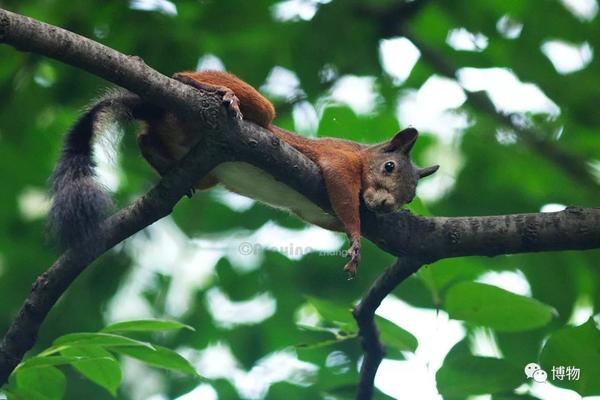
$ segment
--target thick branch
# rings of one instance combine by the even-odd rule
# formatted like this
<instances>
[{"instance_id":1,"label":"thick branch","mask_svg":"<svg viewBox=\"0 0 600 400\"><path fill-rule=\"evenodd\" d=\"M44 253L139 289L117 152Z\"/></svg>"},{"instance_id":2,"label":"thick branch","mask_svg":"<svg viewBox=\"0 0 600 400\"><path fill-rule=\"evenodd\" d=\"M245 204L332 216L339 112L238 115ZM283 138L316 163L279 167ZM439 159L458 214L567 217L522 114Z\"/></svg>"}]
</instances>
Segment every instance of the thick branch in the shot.
<instances>
[{"instance_id":1,"label":"thick branch","mask_svg":"<svg viewBox=\"0 0 600 400\"><path fill-rule=\"evenodd\" d=\"M360 371L360 381L358 385L356 397L357 400L370 400L373 395L375 375L382 360L385 355L385 349L379 338L379 333L374 321L375 312L385 297L398 285L419 269L423 263L419 259L405 257L399 258L395 264L384 271L376 280L358 305L353 309L353 315L358 324L361 343L365 354Z\"/></svg>"},{"instance_id":2,"label":"thick branch","mask_svg":"<svg viewBox=\"0 0 600 400\"><path fill-rule=\"evenodd\" d=\"M0 345L0 385L33 344L40 325L55 302L81 271L104 251L151 223L167 214L193 183L220 162L231 160L245 161L264 169L326 210L330 209L327 193L318 167L303 155L264 130L250 123L233 124L227 119L219 98L212 93L197 90L167 78L143 64L140 59L126 56L75 34L0 9L0 41L16 46L25 51L33 51L85 69L133 91L153 103L173 110L183 117L192 117L203 140L175 169L165 176L157 186L140 199L108 220L92 240L104 243L95 253L83 256L68 252L37 280L18 315ZM379 217L363 210L361 215L364 235L392 254L414 256L425 261L464 255L491 255L520 252L600 248L600 209L570 209L562 213L460 218L418 218L402 212Z\"/></svg>"},{"instance_id":3,"label":"thick branch","mask_svg":"<svg viewBox=\"0 0 600 400\"><path fill-rule=\"evenodd\" d=\"M94 66L87 69L144 96L149 101L167 107L173 105L176 112L184 111L193 116L200 127L220 127L216 137L211 132L203 132L216 144L218 153L226 158L249 162L267 171L326 210L330 208L323 180L317 166L300 153L271 135L269 132L250 123L243 123L235 127L226 126L216 98L167 78L141 63L138 58L126 57L113 50L72 33L5 11L0 11L0 39L10 44L16 43L25 50L32 51L36 50L65 62L71 62L75 65ZM490 255L502 253L596 248L600 246L598 209L577 210L562 213L537 214L491 217L445 218L420 218L401 213L378 216L362 209L362 218L365 236L393 254L438 258L446 256L477 255ZM119 61L94 64L96 58ZM83 42L86 51L75 50ZM56 50L60 46L65 48L64 52ZM26 24L26 29L20 28L21 23ZM47 34L50 28L53 35ZM146 85L153 89L145 89Z\"/></svg>"},{"instance_id":4,"label":"thick branch","mask_svg":"<svg viewBox=\"0 0 600 400\"><path fill-rule=\"evenodd\" d=\"M472 217L421 217L400 213L382 216L367 214L363 215L362 223L367 237L383 249L397 256L412 256L431 261L443 258L466 256L494 256L502 254L549 251L594 249L600 247L600 208L582 208L570 207L561 212Z\"/></svg>"}]
</instances>

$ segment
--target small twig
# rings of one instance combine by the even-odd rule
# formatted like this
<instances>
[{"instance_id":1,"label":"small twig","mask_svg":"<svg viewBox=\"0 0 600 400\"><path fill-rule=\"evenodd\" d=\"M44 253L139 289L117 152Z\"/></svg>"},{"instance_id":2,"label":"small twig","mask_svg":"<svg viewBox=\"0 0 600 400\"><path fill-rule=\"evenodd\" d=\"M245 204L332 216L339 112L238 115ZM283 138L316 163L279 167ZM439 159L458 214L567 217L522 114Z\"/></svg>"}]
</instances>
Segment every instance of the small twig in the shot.
<instances>
[{"instance_id":1,"label":"small twig","mask_svg":"<svg viewBox=\"0 0 600 400\"><path fill-rule=\"evenodd\" d=\"M392 290L420 268L424 263L419 259L407 257L400 257L393 266L387 269L377 278L361 301L353 310L353 315L359 327L359 334L364 353L364 357L360 371L360 380L357 389L356 400L369 400L373 397L375 375L385 354L385 349L379 338L379 334L374 319L376 310L384 299Z\"/></svg>"}]
</instances>

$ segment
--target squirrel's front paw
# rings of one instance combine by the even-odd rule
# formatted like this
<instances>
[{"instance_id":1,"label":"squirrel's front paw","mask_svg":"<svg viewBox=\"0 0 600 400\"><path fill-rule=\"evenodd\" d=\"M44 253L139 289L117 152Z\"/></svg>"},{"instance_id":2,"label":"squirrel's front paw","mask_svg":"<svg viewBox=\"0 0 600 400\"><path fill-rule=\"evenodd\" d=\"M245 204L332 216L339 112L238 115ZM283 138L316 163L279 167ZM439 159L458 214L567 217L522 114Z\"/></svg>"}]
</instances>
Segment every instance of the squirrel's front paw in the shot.
<instances>
[{"instance_id":1,"label":"squirrel's front paw","mask_svg":"<svg viewBox=\"0 0 600 400\"><path fill-rule=\"evenodd\" d=\"M236 119L241 120L243 117L239 107L239 100L233 91L229 90L225 90L223 97L223 103L227 109Z\"/></svg>"},{"instance_id":2,"label":"squirrel's front paw","mask_svg":"<svg viewBox=\"0 0 600 400\"><path fill-rule=\"evenodd\" d=\"M353 279L356 275L357 267L361 257L361 248L360 239L354 237L351 241L351 246L348 251L348 256L350 259L344 268L348 276L348 279Z\"/></svg>"}]
</instances>

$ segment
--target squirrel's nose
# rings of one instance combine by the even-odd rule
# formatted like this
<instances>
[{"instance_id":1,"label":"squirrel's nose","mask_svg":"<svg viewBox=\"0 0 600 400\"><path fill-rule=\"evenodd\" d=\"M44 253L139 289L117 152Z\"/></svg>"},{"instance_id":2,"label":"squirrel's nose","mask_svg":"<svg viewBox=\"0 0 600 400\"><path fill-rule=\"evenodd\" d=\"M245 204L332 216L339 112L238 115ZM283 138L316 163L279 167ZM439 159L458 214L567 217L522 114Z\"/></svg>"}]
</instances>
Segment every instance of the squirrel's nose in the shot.
<instances>
[{"instance_id":1,"label":"squirrel's nose","mask_svg":"<svg viewBox=\"0 0 600 400\"><path fill-rule=\"evenodd\" d=\"M364 194L363 198L368 209L376 213L388 213L394 210L396 202L389 193L382 191L367 190Z\"/></svg>"},{"instance_id":2,"label":"squirrel's nose","mask_svg":"<svg viewBox=\"0 0 600 400\"><path fill-rule=\"evenodd\" d=\"M375 201L371 203L369 208L373 211L377 213L388 213L392 211L394 209L392 200L384 198L378 201Z\"/></svg>"}]
</instances>

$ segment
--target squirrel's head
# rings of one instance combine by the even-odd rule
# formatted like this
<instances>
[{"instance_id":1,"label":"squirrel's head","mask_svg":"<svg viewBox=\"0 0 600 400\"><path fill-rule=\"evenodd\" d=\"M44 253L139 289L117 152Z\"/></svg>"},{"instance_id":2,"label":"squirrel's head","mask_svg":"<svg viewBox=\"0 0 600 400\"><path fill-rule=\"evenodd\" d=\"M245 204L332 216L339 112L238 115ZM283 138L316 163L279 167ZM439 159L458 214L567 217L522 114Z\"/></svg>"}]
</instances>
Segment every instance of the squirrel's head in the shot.
<instances>
[{"instance_id":1,"label":"squirrel's head","mask_svg":"<svg viewBox=\"0 0 600 400\"><path fill-rule=\"evenodd\" d=\"M432 174L438 170L438 165L425 168L417 168L410 159L410 152L418 136L417 130L413 128L408 128L399 132L388 142L368 147L365 151L366 168L363 170L362 197L367 208L376 213L387 213L397 210L403 205L409 203L414 199L418 180Z\"/></svg>"}]
</instances>

